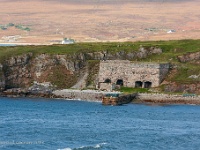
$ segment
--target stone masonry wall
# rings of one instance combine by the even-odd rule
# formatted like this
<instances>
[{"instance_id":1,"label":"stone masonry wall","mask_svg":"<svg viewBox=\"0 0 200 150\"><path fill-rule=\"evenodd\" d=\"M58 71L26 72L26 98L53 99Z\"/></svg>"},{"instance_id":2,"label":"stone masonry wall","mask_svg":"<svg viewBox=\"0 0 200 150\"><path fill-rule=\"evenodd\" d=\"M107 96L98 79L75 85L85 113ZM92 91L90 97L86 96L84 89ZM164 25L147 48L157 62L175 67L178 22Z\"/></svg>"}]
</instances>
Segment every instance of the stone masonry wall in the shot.
<instances>
[{"instance_id":1,"label":"stone masonry wall","mask_svg":"<svg viewBox=\"0 0 200 150\"><path fill-rule=\"evenodd\" d=\"M169 66L169 64L146 63L132 63L131 61L125 60L108 60L106 61L102 61L100 62L99 79L99 83L105 82L106 79L110 79L111 81L111 83L116 84L117 80L121 79L122 81L123 79L123 85L127 87L135 87L135 82L137 81L141 81L142 83L146 82L150 82L152 83L151 87L155 87L159 86L161 82L164 78L168 72Z\"/></svg>"}]
</instances>

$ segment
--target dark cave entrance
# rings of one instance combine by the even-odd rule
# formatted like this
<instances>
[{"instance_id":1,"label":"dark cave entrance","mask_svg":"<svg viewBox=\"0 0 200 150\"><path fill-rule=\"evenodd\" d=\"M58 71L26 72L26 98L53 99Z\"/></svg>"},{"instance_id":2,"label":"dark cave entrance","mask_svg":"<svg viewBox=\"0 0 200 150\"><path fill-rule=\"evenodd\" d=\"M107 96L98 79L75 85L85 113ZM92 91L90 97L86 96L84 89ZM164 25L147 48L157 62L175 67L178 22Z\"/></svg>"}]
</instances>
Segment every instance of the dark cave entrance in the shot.
<instances>
[{"instance_id":1,"label":"dark cave entrance","mask_svg":"<svg viewBox=\"0 0 200 150\"><path fill-rule=\"evenodd\" d=\"M123 86L124 84L122 79L118 79L116 83L116 85L118 85Z\"/></svg>"},{"instance_id":2,"label":"dark cave entrance","mask_svg":"<svg viewBox=\"0 0 200 150\"><path fill-rule=\"evenodd\" d=\"M111 83L111 79L107 79L103 82L106 83Z\"/></svg>"},{"instance_id":3,"label":"dark cave entrance","mask_svg":"<svg viewBox=\"0 0 200 150\"><path fill-rule=\"evenodd\" d=\"M136 81L135 84L135 88L142 88L143 82L139 81Z\"/></svg>"},{"instance_id":4,"label":"dark cave entrance","mask_svg":"<svg viewBox=\"0 0 200 150\"><path fill-rule=\"evenodd\" d=\"M145 82L144 83L144 88L151 88L152 84L152 82L147 81Z\"/></svg>"}]
</instances>

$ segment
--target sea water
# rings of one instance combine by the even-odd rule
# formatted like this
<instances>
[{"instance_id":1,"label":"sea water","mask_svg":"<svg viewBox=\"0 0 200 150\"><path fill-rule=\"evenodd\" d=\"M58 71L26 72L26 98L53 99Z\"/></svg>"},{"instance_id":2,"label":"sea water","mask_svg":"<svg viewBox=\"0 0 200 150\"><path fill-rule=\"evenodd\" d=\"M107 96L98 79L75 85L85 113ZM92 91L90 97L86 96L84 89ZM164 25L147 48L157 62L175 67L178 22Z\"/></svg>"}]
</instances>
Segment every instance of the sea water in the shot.
<instances>
[{"instance_id":1,"label":"sea water","mask_svg":"<svg viewBox=\"0 0 200 150\"><path fill-rule=\"evenodd\" d=\"M3 47L16 46L16 44L0 44L0 48L2 45Z\"/></svg>"},{"instance_id":2,"label":"sea water","mask_svg":"<svg viewBox=\"0 0 200 150\"><path fill-rule=\"evenodd\" d=\"M95 102L73 101L48 99L12 98L0 98L0 149L5 150L79 150L162 150L177 149L184 150L200 149L200 106L182 105L149 106L145 105L132 104L120 106L102 106L101 103Z\"/></svg>"}]
</instances>

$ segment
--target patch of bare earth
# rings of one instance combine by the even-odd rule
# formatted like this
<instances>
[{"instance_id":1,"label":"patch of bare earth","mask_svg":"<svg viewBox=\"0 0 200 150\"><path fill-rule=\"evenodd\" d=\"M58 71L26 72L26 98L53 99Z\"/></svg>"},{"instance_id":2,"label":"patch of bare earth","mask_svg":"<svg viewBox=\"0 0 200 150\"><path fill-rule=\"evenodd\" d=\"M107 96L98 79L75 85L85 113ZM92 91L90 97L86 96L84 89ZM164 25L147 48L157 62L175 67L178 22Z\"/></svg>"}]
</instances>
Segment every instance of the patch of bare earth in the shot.
<instances>
[{"instance_id":1,"label":"patch of bare earth","mask_svg":"<svg viewBox=\"0 0 200 150\"><path fill-rule=\"evenodd\" d=\"M12 27L5 30L0 30L0 42L42 43L57 43L65 37L69 37L81 42L94 41L127 41L150 40L160 40L183 39L200 39L200 13L199 8L200 4L200 0L183 1L175 2L123 2L117 1L113 2L99 1L92 2L86 1L81 2L81 3L69 1L57 1L53 0L49 1L39 0L34 1L26 0L19 0L17 1L10 0L6 1L0 1L0 24L2 25L10 23L19 24L29 27L31 31L25 31ZM20 35L20 37L14 41L6 41L1 37L10 36L13 35ZM173 33L166 33L171 29L177 31ZM153 28L153 31L149 30Z\"/></svg>"}]
</instances>

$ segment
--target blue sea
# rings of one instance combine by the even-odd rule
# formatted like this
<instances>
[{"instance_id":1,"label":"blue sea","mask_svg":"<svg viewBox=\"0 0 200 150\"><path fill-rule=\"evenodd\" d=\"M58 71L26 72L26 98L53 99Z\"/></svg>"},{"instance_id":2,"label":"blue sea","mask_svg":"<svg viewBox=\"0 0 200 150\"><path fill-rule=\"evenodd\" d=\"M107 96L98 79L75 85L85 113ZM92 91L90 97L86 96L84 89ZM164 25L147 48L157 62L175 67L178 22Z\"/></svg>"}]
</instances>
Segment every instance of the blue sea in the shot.
<instances>
[{"instance_id":1,"label":"blue sea","mask_svg":"<svg viewBox=\"0 0 200 150\"><path fill-rule=\"evenodd\" d=\"M200 148L200 106L184 105L146 106L148 105L131 104L120 106L103 106L97 102L75 101L48 99L12 98L0 98L0 149L3 150L83 150L196 150Z\"/></svg>"},{"instance_id":2,"label":"blue sea","mask_svg":"<svg viewBox=\"0 0 200 150\"><path fill-rule=\"evenodd\" d=\"M16 46L16 44L0 44L0 48L1 46L5 47L12 46Z\"/></svg>"}]
</instances>

